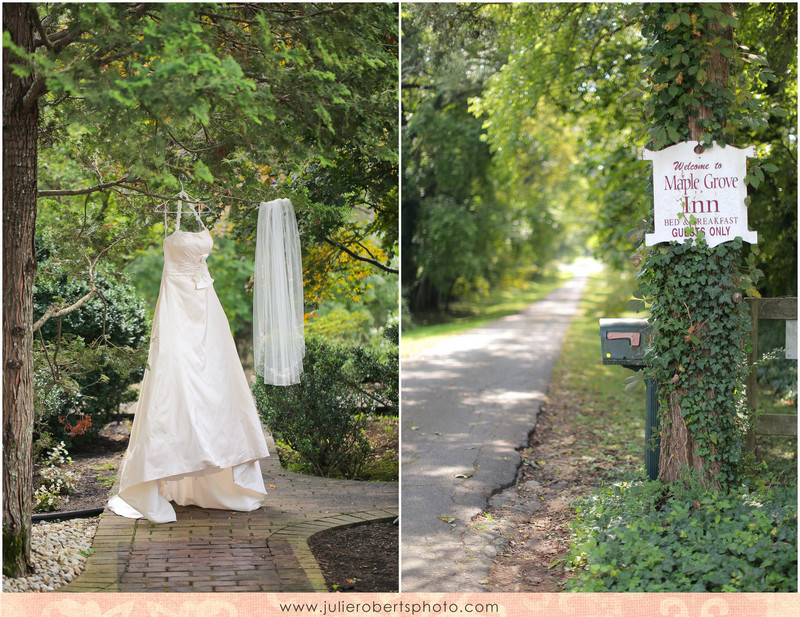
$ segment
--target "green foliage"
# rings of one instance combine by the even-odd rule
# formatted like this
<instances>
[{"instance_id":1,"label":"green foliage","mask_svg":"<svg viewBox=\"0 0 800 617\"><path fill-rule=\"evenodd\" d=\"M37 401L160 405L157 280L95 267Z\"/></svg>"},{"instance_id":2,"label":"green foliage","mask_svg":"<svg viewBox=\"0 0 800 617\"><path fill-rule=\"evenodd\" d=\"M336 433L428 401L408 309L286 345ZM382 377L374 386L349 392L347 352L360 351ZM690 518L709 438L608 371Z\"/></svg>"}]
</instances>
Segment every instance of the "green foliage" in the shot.
<instances>
[{"instance_id":1,"label":"green foliage","mask_svg":"<svg viewBox=\"0 0 800 617\"><path fill-rule=\"evenodd\" d=\"M130 279L137 292L144 301L151 317L154 313L160 290L160 285L164 262L163 250L162 246L152 246L137 253L125 268L125 273Z\"/></svg>"},{"instance_id":2,"label":"green foliage","mask_svg":"<svg viewBox=\"0 0 800 617\"><path fill-rule=\"evenodd\" d=\"M758 375L758 382L774 391L779 398L796 407L797 403L798 369L797 361L785 359L786 335L785 321L779 320L762 320L759 324L758 338L759 356L757 367Z\"/></svg>"},{"instance_id":3,"label":"green foliage","mask_svg":"<svg viewBox=\"0 0 800 617\"><path fill-rule=\"evenodd\" d=\"M796 5L770 4L736 5L737 15L722 15L718 4L648 5L645 9L644 34L651 37L658 35L649 50L643 66L648 77L653 72L653 84L645 83L632 91L636 98L645 97L646 113L653 121L649 133L651 150L688 138L689 118L697 115L703 142L733 143L740 146L757 145L759 160L749 161L747 178L750 228L759 230L760 266L766 275L759 283L759 291L766 296L796 295L797 198L796 193L797 163L797 76ZM726 86L722 89L712 77L723 77ZM710 45L697 44L701 38L712 41ZM712 60L712 54L721 54L721 59ZM641 216L646 216L646 210L639 210Z\"/></svg>"},{"instance_id":4,"label":"green foliage","mask_svg":"<svg viewBox=\"0 0 800 617\"><path fill-rule=\"evenodd\" d=\"M797 5L789 3L745 4L739 16L740 22L736 31L737 39L749 49L743 54L752 53L765 58L775 77L767 81L751 80L750 87L753 95L762 99L769 116L768 124L748 130L740 129L744 143L769 145L758 153L766 176L757 187L750 186L748 216L751 228L759 231L759 266L765 273L758 290L765 296L797 295L797 253L789 247L797 246L797 44Z\"/></svg>"},{"instance_id":5,"label":"green foliage","mask_svg":"<svg viewBox=\"0 0 800 617\"><path fill-rule=\"evenodd\" d=\"M621 141L610 144L600 143L587 151L587 158L583 166L590 180L593 193L599 200L599 213L591 222L597 241L595 252L606 264L621 272L629 270L632 245L630 237L631 229L638 222L647 226L648 211L652 208L652 190L651 175L645 165L640 162L640 148L631 143L633 136L628 133Z\"/></svg>"},{"instance_id":6,"label":"green foliage","mask_svg":"<svg viewBox=\"0 0 800 617\"><path fill-rule=\"evenodd\" d=\"M659 382L659 398L663 409L678 404L681 416L698 445L697 454L705 460L709 480L723 486L736 486L739 480L743 431L746 427L745 419L738 412L744 397L743 385L748 371L746 363L750 320L743 293L749 286L739 265L740 239L710 249L701 237L695 245L690 242L660 246L649 251L639 276L641 294L650 300L650 318L654 340L646 353L647 373ZM669 433L669 414L662 414L662 436ZM662 456L671 456L670 447L684 447L662 442Z\"/></svg>"},{"instance_id":7,"label":"green foliage","mask_svg":"<svg viewBox=\"0 0 800 617\"><path fill-rule=\"evenodd\" d=\"M47 321L41 328L34 347L34 385L37 437L44 447L52 438L68 440L83 433L96 434L99 420L107 419L125 400L128 387L142 378L146 359L148 325L143 303L131 286L106 275L96 277L97 295L77 310ZM34 292L34 316L36 320L52 305L70 305L91 291L86 281L62 276L38 277Z\"/></svg>"},{"instance_id":8,"label":"green foliage","mask_svg":"<svg viewBox=\"0 0 800 617\"><path fill-rule=\"evenodd\" d=\"M61 317L61 334L70 333L90 341L103 337L115 345L137 348L145 342L148 328L145 318L144 303L135 293L131 285L118 281L111 277L100 275L96 282L100 298L87 302L80 311L74 311ZM90 288L82 281L76 281L63 276L55 278L39 278L35 294L34 312L37 318L53 303L73 302L89 292ZM55 339L58 332L58 319L48 320L40 329L45 340Z\"/></svg>"},{"instance_id":9,"label":"green foliage","mask_svg":"<svg viewBox=\"0 0 800 617\"><path fill-rule=\"evenodd\" d=\"M305 331L307 335L320 337L331 343L362 346L372 348L385 348L387 340L382 333L385 326L397 321L397 276L388 274L371 274L363 279L363 293L354 298L353 291L356 286L342 273L334 273L330 276L338 280L329 286L338 292L331 298L320 303L317 308L305 323Z\"/></svg>"},{"instance_id":10,"label":"green foliage","mask_svg":"<svg viewBox=\"0 0 800 617\"><path fill-rule=\"evenodd\" d=\"M321 305L316 316L306 324L305 331L308 336L318 336L333 343L342 344L352 341L362 341L369 332L368 324L370 320L368 313L353 306L330 302L326 302Z\"/></svg>"},{"instance_id":11,"label":"green foliage","mask_svg":"<svg viewBox=\"0 0 800 617\"><path fill-rule=\"evenodd\" d=\"M43 461L43 467L38 474L41 484L34 493L34 510L38 512L47 512L56 510L65 502L65 497L74 491L80 478L80 474L63 468L64 465L72 465L72 460L68 455L63 441L56 445L48 452Z\"/></svg>"},{"instance_id":12,"label":"green foliage","mask_svg":"<svg viewBox=\"0 0 800 617\"><path fill-rule=\"evenodd\" d=\"M659 150L673 143L690 140L694 124L702 135L700 142L709 147L713 140L723 146L734 141L737 130L765 126L769 117L753 94L749 85L756 80L764 83L775 80L775 75L766 66L766 59L758 54L744 53L734 41L733 32L739 21L735 15L725 13L719 4L645 5L642 33L650 41L642 67L653 82L645 95L645 115L652 123L648 134L652 150Z\"/></svg>"},{"instance_id":13,"label":"green foliage","mask_svg":"<svg viewBox=\"0 0 800 617\"><path fill-rule=\"evenodd\" d=\"M556 234L556 242L583 253L590 249L618 267L624 265L631 246L624 236L638 209L647 212L642 189L647 174L637 168L638 151L643 142L640 135L641 103L623 95L634 89L641 74L638 65L643 42L624 4L612 3L519 3L506 5L487 5L486 11L498 21L501 45L507 52L507 61L489 80L473 107L487 115L485 127L498 166L512 171L518 187L529 186L523 195L529 209L550 215L553 231L539 224L536 239Z\"/></svg>"},{"instance_id":14,"label":"green foliage","mask_svg":"<svg viewBox=\"0 0 800 617\"><path fill-rule=\"evenodd\" d=\"M487 271L483 266L494 230L490 229L479 240L477 230L482 221L488 221L495 206L489 168L491 160L489 148L481 139L481 121L468 111L469 96L479 93L486 71L480 69L479 48L489 38L483 31L478 41L468 41L459 26L485 29L487 25L475 20L475 14L454 5L428 6L408 5L404 7L402 76L403 150L403 284L412 311L447 305L459 278L468 289ZM491 57L484 53L484 59L492 63Z\"/></svg>"},{"instance_id":15,"label":"green foliage","mask_svg":"<svg viewBox=\"0 0 800 617\"><path fill-rule=\"evenodd\" d=\"M427 200L419 218L419 228L416 234L417 254L417 266L431 286L444 299L446 306L454 295L456 284L460 282L462 291L471 289L481 284L482 275L486 272L484 265L486 255L479 242L479 226L486 213L479 203L459 203L448 197L432 197ZM429 300L415 294L414 308L423 308ZM423 288L424 282L417 280L416 285ZM428 295L434 292L426 291Z\"/></svg>"},{"instance_id":16,"label":"green foliage","mask_svg":"<svg viewBox=\"0 0 800 617\"><path fill-rule=\"evenodd\" d=\"M606 302L610 288L624 302L636 286L630 278L624 288L616 272L608 271L591 275L578 314L570 326L559 361L555 367L551 390L569 392L569 402L576 407L568 429L561 433L581 455L588 473L596 465L603 470L608 483L577 504L567 568L576 576L569 584L570 590L655 591L689 591L695 588L722 590L739 567L748 578L737 581L740 590L759 591L769 589L751 572L759 560L771 570L770 559L781 568L777 577L766 576L775 589L791 590L795 571L791 562L796 550L795 493L791 489L776 487L776 468L751 468L752 477L747 478L750 497L742 490L729 493L705 490L698 484L677 482L670 486L643 480L644 410L643 387L634 392L623 392L622 381L630 372L618 366L603 366L600 361L597 318L611 315L628 317L615 302ZM719 586L709 580L717 569L707 570L710 565L721 563L720 571L731 575ZM758 534L755 560L743 561L737 550L748 550ZM767 534L757 528L782 507L787 516L770 518ZM773 527L784 534L784 543L778 543L770 533ZM791 456L795 445L783 443L782 454ZM787 487L796 486L796 473L785 478ZM720 524L715 522L717 511L721 514ZM764 504L759 510L752 502ZM694 501L703 505L699 512ZM757 521L756 529L748 525Z\"/></svg>"},{"instance_id":17,"label":"green foliage","mask_svg":"<svg viewBox=\"0 0 800 617\"><path fill-rule=\"evenodd\" d=\"M337 158L333 164L311 163L303 167L302 171L293 175L290 191L306 195L311 207L310 212L301 214L299 224L304 232L306 243L323 241L339 227L339 233L348 233L354 237L363 238L374 236L381 239L381 245L389 260L395 256L398 239L398 195L396 154L377 156L372 152L361 152L350 146L344 146L337 151ZM366 206L371 210L371 216L354 218L349 214Z\"/></svg>"},{"instance_id":18,"label":"green foliage","mask_svg":"<svg viewBox=\"0 0 800 617\"><path fill-rule=\"evenodd\" d=\"M253 390L260 413L275 437L291 447L316 475L329 476L357 477L370 452L370 447L363 434L367 417L382 407L390 408L390 413L396 414L398 390L397 353L390 354L383 361L360 349L327 344L316 338L307 338L303 372L300 384L289 386L267 386L258 378Z\"/></svg>"},{"instance_id":19,"label":"green foliage","mask_svg":"<svg viewBox=\"0 0 800 617\"><path fill-rule=\"evenodd\" d=\"M359 472L357 479L366 482L397 482L399 474L399 454L397 446L398 434L398 418L391 416L375 416L366 418L364 431L364 435L370 445L370 452ZM295 451L287 444L277 439L275 444L283 466L290 471L299 473L310 472L310 465Z\"/></svg>"},{"instance_id":20,"label":"green foliage","mask_svg":"<svg viewBox=\"0 0 800 617\"><path fill-rule=\"evenodd\" d=\"M403 286L411 312L448 309L451 301L499 288L539 272L556 252L560 239L550 204L561 204L568 200L536 185L545 175L538 151L512 171L494 162L497 156L485 136L486 112L472 108L472 101L482 93L487 79L502 66L505 51L497 46L498 27L479 5L410 5L404 6L403 127ZM563 177L549 169L551 177Z\"/></svg>"},{"instance_id":21,"label":"green foliage","mask_svg":"<svg viewBox=\"0 0 800 617\"><path fill-rule=\"evenodd\" d=\"M750 226L758 230L764 276L758 290L767 296L796 294L797 196L797 48L796 5L789 3L755 3L735 5L736 15L721 17L720 4L516 3L485 5L478 14L495 25L497 34L488 49L503 56L502 67L485 80L482 92L473 99L472 110L481 113L496 168L520 169L518 187L531 181L536 190L527 197L530 208L542 212L552 208L552 216L565 230L565 237L591 249L616 269L625 268L632 248L627 232L649 216L651 197L647 168L638 162L641 148L650 137L652 150L688 136L688 119L701 102L715 101L700 122L707 141L712 130L725 143L758 146L759 162L750 161ZM714 83L709 62L712 47L695 44L712 29L717 17L724 27L736 24L736 40L723 33L715 48L723 48L730 88L724 93ZM534 207L541 186L561 189ZM643 58L650 34L658 31L660 36ZM565 216L558 213L558 203L570 204ZM568 170L566 182L560 182L556 174ZM642 123L643 106L651 122ZM590 227L595 238L586 238Z\"/></svg>"},{"instance_id":22,"label":"green foliage","mask_svg":"<svg viewBox=\"0 0 800 617\"><path fill-rule=\"evenodd\" d=\"M601 488L575 506L576 517L571 526L573 545L567 561L577 575L567 583L570 590L629 592L714 592L729 591L752 592L797 592L797 494L795 488L774 489L762 494L708 491L696 479L670 485L636 479Z\"/></svg>"},{"instance_id":23,"label":"green foliage","mask_svg":"<svg viewBox=\"0 0 800 617\"><path fill-rule=\"evenodd\" d=\"M329 239L365 258L371 250L364 241L368 236L382 247L385 266L397 250L397 7L389 4L241 4L169 3L155 5L74 3L37 5L44 41L30 56L4 38L15 70L32 72L43 85L40 102L39 187L50 194L40 199L39 227L55 249L54 258L63 272L90 279L92 269L104 262L121 271L139 250L160 242L160 217L153 217L153 207L176 193L180 182L213 210L209 226L223 217L240 252L218 284L236 332L246 332L245 299L237 290L240 283L240 264L252 255L259 202L277 195L293 198L305 251ZM215 260L231 257L224 245Z\"/></svg>"},{"instance_id":24,"label":"green foliage","mask_svg":"<svg viewBox=\"0 0 800 617\"><path fill-rule=\"evenodd\" d=\"M352 362L355 379L369 394L373 400L375 405L372 409L372 413L396 417L399 413L399 328L397 324L390 324L384 330L382 336L385 342L383 349L368 350L362 347L356 347L352 349Z\"/></svg>"},{"instance_id":25,"label":"green foliage","mask_svg":"<svg viewBox=\"0 0 800 617\"><path fill-rule=\"evenodd\" d=\"M246 259L221 247L217 285L236 331L246 331L249 300L241 295L243 268L254 244L258 202L277 196L291 196L297 207L305 248L330 237L357 252L370 233L390 256L396 252L397 98L397 7L390 4L227 4L39 3L33 8L39 18L29 25L41 42L29 55L4 36L4 51L15 72L31 74L39 110L38 177L32 190L40 189L37 228L42 235L37 287L51 296L39 302L37 317L51 299L64 308L95 282L105 298L116 284L111 281L141 250L160 242L162 218L153 214L153 207L175 194L181 184L213 209L209 225L224 218ZM145 365L146 347L113 340L111 318L98 321L97 311L108 307L97 297L60 320L62 336L37 342L34 378L40 447L46 447L49 431L63 436L91 429L92 412L113 410L127 381ZM322 217L336 189L335 216ZM362 220L355 226L349 210L358 210ZM134 302L115 297L123 311ZM127 327L130 318L114 316L112 320ZM60 325L56 319L45 324L45 332ZM153 296L157 289L152 272L148 272ZM70 320L81 333L64 329ZM311 186L317 172L323 184ZM310 231L324 217L325 225Z\"/></svg>"},{"instance_id":26,"label":"green foliage","mask_svg":"<svg viewBox=\"0 0 800 617\"><path fill-rule=\"evenodd\" d=\"M37 73L47 80L48 90L59 103L47 124L53 131L62 130L64 118L82 111L89 131L83 142L139 162L125 172L167 179L170 174L186 173L204 184L226 174L223 167L242 165L242 155L262 151L254 161L262 165L275 161L315 159L328 165L336 148L346 145L384 155L393 150L390 140L393 122L386 109L392 103L392 91L380 89L390 83L396 58L389 35L396 33L396 10L386 5L328 7L324 5L226 5L168 3L155 6L79 3L39 7L52 36L62 42L65 34L72 34L70 42L40 47L32 59ZM160 153L150 148L128 148L127 144L142 144L143 131L148 133L147 145L166 147ZM104 142L109 128L113 130L119 144ZM158 158L167 165L163 170L151 166ZM105 120L95 125L90 120L96 115Z\"/></svg>"}]
</instances>

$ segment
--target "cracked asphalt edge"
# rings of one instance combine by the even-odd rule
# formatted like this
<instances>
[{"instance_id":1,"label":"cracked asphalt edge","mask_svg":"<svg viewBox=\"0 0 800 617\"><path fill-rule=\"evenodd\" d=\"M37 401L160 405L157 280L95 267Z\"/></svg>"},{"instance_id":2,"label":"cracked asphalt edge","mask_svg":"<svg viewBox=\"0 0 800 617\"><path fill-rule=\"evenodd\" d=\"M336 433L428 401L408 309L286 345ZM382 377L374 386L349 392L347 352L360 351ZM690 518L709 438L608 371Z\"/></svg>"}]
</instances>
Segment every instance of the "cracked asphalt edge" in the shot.
<instances>
[{"instance_id":1,"label":"cracked asphalt edge","mask_svg":"<svg viewBox=\"0 0 800 617\"><path fill-rule=\"evenodd\" d=\"M499 504L513 502L509 505L516 505L521 497L518 492L518 487L522 474L524 460L520 452L523 448L527 447L536 428L536 421L544 403L540 403L533 417L533 425L513 451L517 458L514 476L512 480L491 490L488 494L484 492L486 503L460 531L455 523L450 524L453 531L459 533L464 552L467 557L459 563L459 571L466 572L466 566L475 561L479 562L485 576L465 576L466 579L480 579L471 581L485 591L488 580L489 569L494 563L496 557L504 552L508 546L509 542L504 533L503 525L495 521L485 521L485 516L493 507L503 507ZM473 469L478 470L482 447L480 446ZM475 492L475 488L465 486L470 478L466 478L460 483L463 488ZM451 500L456 504L455 495L451 495Z\"/></svg>"}]
</instances>

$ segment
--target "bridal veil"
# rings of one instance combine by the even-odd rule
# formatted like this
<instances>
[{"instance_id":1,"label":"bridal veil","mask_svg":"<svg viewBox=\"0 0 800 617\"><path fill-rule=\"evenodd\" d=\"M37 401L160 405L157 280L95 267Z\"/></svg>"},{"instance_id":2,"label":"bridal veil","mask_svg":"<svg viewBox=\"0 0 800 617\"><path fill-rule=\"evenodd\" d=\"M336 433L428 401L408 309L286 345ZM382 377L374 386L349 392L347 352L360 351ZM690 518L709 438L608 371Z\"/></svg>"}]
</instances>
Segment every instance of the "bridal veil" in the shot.
<instances>
[{"instance_id":1,"label":"bridal veil","mask_svg":"<svg viewBox=\"0 0 800 617\"><path fill-rule=\"evenodd\" d=\"M259 209L255 264L253 316L255 371L262 376L266 384L283 386L298 383L303 369L302 363L305 352L303 289L300 241L294 210L289 199L279 199L261 203Z\"/></svg>"}]
</instances>

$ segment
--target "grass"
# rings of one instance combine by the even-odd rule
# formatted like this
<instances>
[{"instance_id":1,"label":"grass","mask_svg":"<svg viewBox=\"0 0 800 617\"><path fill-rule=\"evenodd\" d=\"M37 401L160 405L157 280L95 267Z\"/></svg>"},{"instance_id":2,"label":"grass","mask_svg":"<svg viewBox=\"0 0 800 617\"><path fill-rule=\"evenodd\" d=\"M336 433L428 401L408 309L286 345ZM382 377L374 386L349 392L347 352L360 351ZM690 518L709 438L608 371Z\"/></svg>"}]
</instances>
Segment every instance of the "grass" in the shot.
<instances>
[{"instance_id":1,"label":"grass","mask_svg":"<svg viewBox=\"0 0 800 617\"><path fill-rule=\"evenodd\" d=\"M598 319L605 317L623 317L646 318L647 314L625 311L625 303L632 295L634 282L604 271L590 276L576 315L567 332L559 359L554 369L552 386L570 397L572 406L578 410L574 420L589 431L579 433L589 435L592 443L582 444L588 456L597 456L602 452L610 452L615 458L643 466L645 414L645 389L642 382L629 392L624 391L624 380L634 373L620 366L602 365Z\"/></svg>"},{"instance_id":2,"label":"grass","mask_svg":"<svg viewBox=\"0 0 800 617\"><path fill-rule=\"evenodd\" d=\"M101 485L109 487L113 486L117 479L116 469L117 465L117 461L111 460L102 464L92 466L91 469L99 472L96 477L96 479Z\"/></svg>"},{"instance_id":3,"label":"grass","mask_svg":"<svg viewBox=\"0 0 800 617\"><path fill-rule=\"evenodd\" d=\"M542 298L568 281L571 275L567 272L559 271L554 274L546 275L535 281L528 281L517 287L491 291L485 297L469 300L464 300L452 303L449 313L413 314L415 326L402 332L401 357L411 356L427 349L447 338L506 316L520 312L536 301Z\"/></svg>"}]
</instances>

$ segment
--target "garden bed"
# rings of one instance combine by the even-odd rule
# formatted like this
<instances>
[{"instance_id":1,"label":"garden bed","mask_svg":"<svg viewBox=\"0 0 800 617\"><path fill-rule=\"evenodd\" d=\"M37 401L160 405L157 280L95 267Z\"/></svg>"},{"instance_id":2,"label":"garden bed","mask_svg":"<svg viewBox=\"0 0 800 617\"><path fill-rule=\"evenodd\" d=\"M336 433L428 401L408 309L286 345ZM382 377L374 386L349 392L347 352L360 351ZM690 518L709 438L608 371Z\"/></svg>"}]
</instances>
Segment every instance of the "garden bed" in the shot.
<instances>
[{"instance_id":1,"label":"garden bed","mask_svg":"<svg viewBox=\"0 0 800 617\"><path fill-rule=\"evenodd\" d=\"M349 527L329 529L311 536L308 541L309 546L320 565L330 591L347 592L398 592L399 577L398 548L398 525L390 521L381 521Z\"/></svg>"},{"instance_id":2,"label":"garden bed","mask_svg":"<svg viewBox=\"0 0 800 617\"><path fill-rule=\"evenodd\" d=\"M63 469L80 474L75 490L69 496L64 498L54 512L85 510L104 507L114 484L126 450L130 431L130 420L123 419L119 422L113 422L105 427L97 438L86 442L79 447L74 447L70 453L73 462ZM34 486L39 486L39 474L41 470L38 466L35 470Z\"/></svg>"}]
</instances>

